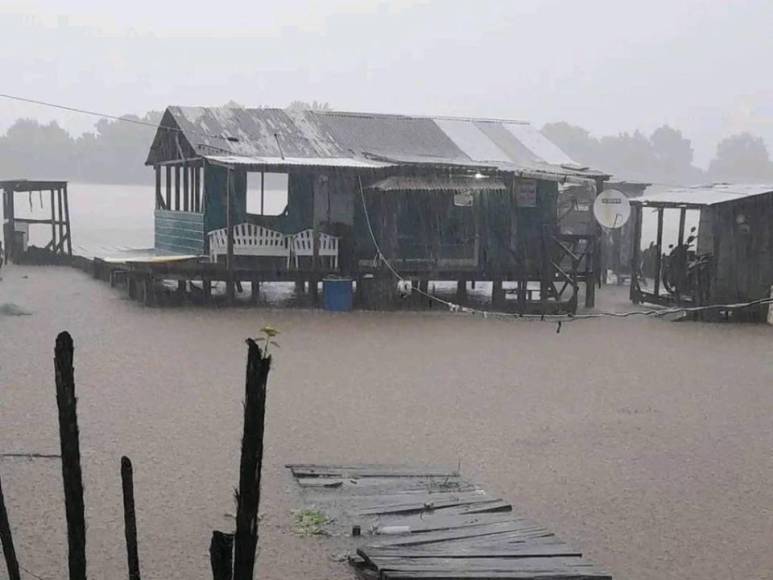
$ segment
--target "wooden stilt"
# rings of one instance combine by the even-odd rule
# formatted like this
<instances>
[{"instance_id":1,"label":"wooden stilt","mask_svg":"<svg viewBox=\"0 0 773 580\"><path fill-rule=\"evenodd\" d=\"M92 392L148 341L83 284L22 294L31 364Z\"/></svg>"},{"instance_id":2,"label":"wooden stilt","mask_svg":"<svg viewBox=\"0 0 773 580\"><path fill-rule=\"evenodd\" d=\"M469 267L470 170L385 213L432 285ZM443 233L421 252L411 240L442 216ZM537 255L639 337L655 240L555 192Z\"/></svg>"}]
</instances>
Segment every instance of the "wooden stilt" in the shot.
<instances>
[{"instance_id":1,"label":"wooden stilt","mask_svg":"<svg viewBox=\"0 0 773 580\"><path fill-rule=\"evenodd\" d=\"M248 339L248 353L246 377L246 392L244 408L244 427L241 452L239 488L237 496L237 506L234 565L234 580L252 580L258 539L258 514L260 498L260 491L267 383L271 360L270 356L265 356L253 339Z\"/></svg>"},{"instance_id":2,"label":"wooden stilt","mask_svg":"<svg viewBox=\"0 0 773 580\"><path fill-rule=\"evenodd\" d=\"M137 535L134 495L133 476L133 469L131 461L128 457L124 456L121 459L121 471L123 495L125 534L127 551L128 571L129 580L140 580L140 571L138 554Z\"/></svg>"},{"instance_id":3,"label":"wooden stilt","mask_svg":"<svg viewBox=\"0 0 773 580\"><path fill-rule=\"evenodd\" d=\"M257 304L259 296L260 288L260 283L256 277L251 280L251 301L253 304Z\"/></svg>"},{"instance_id":4,"label":"wooden stilt","mask_svg":"<svg viewBox=\"0 0 773 580\"><path fill-rule=\"evenodd\" d=\"M57 191L57 200L59 219L59 239L58 243L54 249L54 252L57 253L64 254L64 244L65 240L64 235L64 225L63 214L64 216L63 207L63 193L61 187Z\"/></svg>"},{"instance_id":5,"label":"wooden stilt","mask_svg":"<svg viewBox=\"0 0 773 580\"><path fill-rule=\"evenodd\" d=\"M70 334L65 331L57 336L55 350L55 375L61 450L61 460L64 488L68 543L69 580L86 580L86 555L85 514L80 456L73 363L74 347Z\"/></svg>"},{"instance_id":6,"label":"wooden stilt","mask_svg":"<svg viewBox=\"0 0 773 580\"><path fill-rule=\"evenodd\" d=\"M72 249L71 228L69 210L69 197L67 184L65 182L63 191L64 201L64 218L66 229L67 251L68 255L72 257Z\"/></svg>"},{"instance_id":7,"label":"wooden stilt","mask_svg":"<svg viewBox=\"0 0 773 580\"><path fill-rule=\"evenodd\" d=\"M2 486L2 482L0 479L0 541L2 544L9 580L19 580L21 579L19 566L14 547L9 520L5 504Z\"/></svg>"},{"instance_id":8,"label":"wooden stilt","mask_svg":"<svg viewBox=\"0 0 773 580\"><path fill-rule=\"evenodd\" d=\"M56 227L56 212L55 193L53 188L50 191L51 215L51 223L52 233L51 250L54 254L56 251L57 242Z\"/></svg>"},{"instance_id":9,"label":"wooden stilt","mask_svg":"<svg viewBox=\"0 0 773 580\"><path fill-rule=\"evenodd\" d=\"M212 537L209 550L213 576L213 580L232 580L233 562L233 550L234 538L233 534L228 534L218 531L213 531Z\"/></svg>"},{"instance_id":10,"label":"wooden stilt","mask_svg":"<svg viewBox=\"0 0 773 580\"><path fill-rule=\"evenodd\" d=\"M466 280L462 279L457 281L456 296L456 302L459 304L465 304L467 301L467 295Z\"/></svg>"},{"instance_id":11,"label":"wooden stilt","mask_svg":"<svg viewBox=\"0 0 773 580\"><path fill-rule=\"evenodd\" d=\"M227 300L229 304L233 304L235 297L233 272L234 264L233 246L234 242L233 221L233 203L232 196L233 183L232 168L227 168L226 191L226 216L227 246L226 263L227 273L226 290Z\"/></svg>"},{"instance_id":12,"label":"wooden stilt","mask_svg":"<svg viewBox=\"0 0 773 580\"><path fill-rule=\"evenodd\" d=\"M168 164L165 168L165 181L166 201L165 205L167 210L172 210L172 168Z\"/></svg>"}]
</instances>

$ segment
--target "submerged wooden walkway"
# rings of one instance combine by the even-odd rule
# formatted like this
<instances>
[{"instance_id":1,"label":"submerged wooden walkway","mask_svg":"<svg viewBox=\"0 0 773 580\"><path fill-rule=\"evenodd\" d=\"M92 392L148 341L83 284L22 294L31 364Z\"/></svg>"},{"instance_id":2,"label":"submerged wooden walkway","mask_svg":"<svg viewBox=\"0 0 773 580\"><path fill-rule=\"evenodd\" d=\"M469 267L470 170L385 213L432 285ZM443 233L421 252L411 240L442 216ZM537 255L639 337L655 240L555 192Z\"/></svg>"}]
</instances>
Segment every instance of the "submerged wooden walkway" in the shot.
<instances>
[{"instance_id":1,"label":"submerged wooden walkway","mask_svg":"<svg viewBox=\"0 0 773 580\"><path fill-rule=\"evenodd\" d=\"M382 465L321 465L296 464L288 466L301 489L305 507L319 511L330 520L335 532L352 536L352 553L348 560L362 580L542 579L561 580L611 580L611 576L584 558L582 552L559 540L552 532L514 513L509 503L488 493L453 470L443 468Z\"/></svg>"}]
</instances>

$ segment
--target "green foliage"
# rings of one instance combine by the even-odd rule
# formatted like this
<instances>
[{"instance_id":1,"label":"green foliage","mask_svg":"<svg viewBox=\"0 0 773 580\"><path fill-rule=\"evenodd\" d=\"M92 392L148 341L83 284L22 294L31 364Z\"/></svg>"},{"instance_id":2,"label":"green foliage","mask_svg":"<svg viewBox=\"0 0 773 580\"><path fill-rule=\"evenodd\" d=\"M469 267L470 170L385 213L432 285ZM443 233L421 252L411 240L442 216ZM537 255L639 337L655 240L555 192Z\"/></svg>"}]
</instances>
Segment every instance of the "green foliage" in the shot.
<instances>
[{"instance_id":1,"label":"green foliage","mask_svg":"<svg viewBox=\"0 0 773 580\"><path fill-rule=\"evenodd\" d=\"M268 324L260 329L260 332L264 335L255 339L256 343L263 343L264 355L268 355L271 346L280 347L277 341L272 340L281 332Z\"/></svg>"},{"instance_id":2,"label":"green foliage","mask_svg":"<svg viewBox=\"0 0 773 580\"><path fill-rule=\"evenodd\" d=\"M294 512L294 517L293 532L302 537L307 537L317 535L327 535L324 526L330 522L329 518L322 512L318 510L305 509Z\"/></svg>"}]
</instances>

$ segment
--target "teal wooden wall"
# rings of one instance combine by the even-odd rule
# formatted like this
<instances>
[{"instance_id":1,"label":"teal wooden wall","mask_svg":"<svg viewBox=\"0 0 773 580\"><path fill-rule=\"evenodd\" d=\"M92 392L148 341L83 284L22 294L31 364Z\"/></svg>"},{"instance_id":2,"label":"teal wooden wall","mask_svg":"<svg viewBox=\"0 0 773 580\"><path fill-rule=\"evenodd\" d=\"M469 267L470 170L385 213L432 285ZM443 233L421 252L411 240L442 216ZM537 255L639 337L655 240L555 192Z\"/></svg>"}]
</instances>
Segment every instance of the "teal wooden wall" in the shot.
<instances>
[{"instance_id":1,"label":"teal wooden wall","mask_svg":"<svg viewBox=\"0 0 773 580\"><path fill-rule=\"evenodd\" d=\"M156 250L181 254L193 254L200 255L205 252L204 214L163 210L155 210L155 246Z\"/></svg>"}]
</instances>

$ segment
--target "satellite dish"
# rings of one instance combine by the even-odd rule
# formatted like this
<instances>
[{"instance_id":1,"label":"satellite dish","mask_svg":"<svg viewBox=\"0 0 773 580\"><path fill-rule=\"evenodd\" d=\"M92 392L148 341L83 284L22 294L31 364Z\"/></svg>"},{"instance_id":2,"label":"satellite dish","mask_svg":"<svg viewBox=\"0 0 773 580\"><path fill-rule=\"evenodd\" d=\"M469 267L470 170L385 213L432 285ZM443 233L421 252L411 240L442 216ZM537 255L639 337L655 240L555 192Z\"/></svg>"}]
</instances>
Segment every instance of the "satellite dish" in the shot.
<instances>
[{"instance_id":1,"label":"satellite dish","mask_svg":"<svg viewBox=\"0 0 773 580\"><path fill-rule=\"evenodd\" d=\"M599 224L605 228L614 229L622 227L628 220L631 212L629 200L623 193L617 190L611 189L602 191L595 199L593 206L594 217Z\"/></svg>"}]
</instances>

